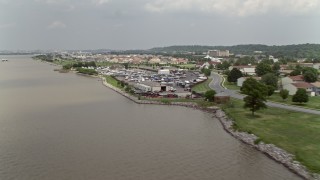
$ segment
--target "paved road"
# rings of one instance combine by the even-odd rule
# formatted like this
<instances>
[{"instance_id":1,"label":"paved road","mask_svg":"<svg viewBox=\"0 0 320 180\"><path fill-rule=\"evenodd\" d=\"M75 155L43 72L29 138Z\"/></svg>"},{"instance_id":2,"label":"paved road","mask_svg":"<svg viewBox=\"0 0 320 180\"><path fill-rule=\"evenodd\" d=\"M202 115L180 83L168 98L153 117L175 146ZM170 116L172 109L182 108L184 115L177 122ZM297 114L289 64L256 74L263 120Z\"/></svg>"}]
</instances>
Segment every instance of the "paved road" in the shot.
<instances>
[{"instance_id":1,"label":"paved road","mask_svg":"<svg viewBox=\"0 0 320 180\"><path fill-rule=\"evenodd\" d=\"M215 90L217 93L222 92L224 92L234 98L238 99L242 99L245 97L242 95L237 93L236 91L227 89L221 86L222 78L219 74L215 73L212 73L211 78L212 78L212 82L209 85L210 88ZM267 102L266 104L271 107L281 108L284 109L296 111L308 113L320 115L320 111L308 109L298 107L294 106L287 105L271 102Z\"/></svg>"}]
</instances>

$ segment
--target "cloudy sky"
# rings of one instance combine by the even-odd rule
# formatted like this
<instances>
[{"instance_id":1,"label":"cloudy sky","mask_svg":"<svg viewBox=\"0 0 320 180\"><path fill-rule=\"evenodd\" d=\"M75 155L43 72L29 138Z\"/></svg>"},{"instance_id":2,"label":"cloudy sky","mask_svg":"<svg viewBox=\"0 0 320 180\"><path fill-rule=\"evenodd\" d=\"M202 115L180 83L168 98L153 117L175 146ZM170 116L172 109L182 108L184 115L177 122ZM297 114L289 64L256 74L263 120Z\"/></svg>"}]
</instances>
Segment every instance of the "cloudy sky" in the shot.
<instances>
[{"instance_id":1,"label":"cloudy sky","mask_svg":"<svg viewBox=\"0 0 320 180\"><path fill-rule=\"evenodd\" d=\"M96 49L100 48L113 49L145 49L154 47L174 45L220 45L255 44L281 45L288 44L313 43L320 43L320 0L0 0L0 49L6 50L61 49Z\"/></svg>"}]
</instances>

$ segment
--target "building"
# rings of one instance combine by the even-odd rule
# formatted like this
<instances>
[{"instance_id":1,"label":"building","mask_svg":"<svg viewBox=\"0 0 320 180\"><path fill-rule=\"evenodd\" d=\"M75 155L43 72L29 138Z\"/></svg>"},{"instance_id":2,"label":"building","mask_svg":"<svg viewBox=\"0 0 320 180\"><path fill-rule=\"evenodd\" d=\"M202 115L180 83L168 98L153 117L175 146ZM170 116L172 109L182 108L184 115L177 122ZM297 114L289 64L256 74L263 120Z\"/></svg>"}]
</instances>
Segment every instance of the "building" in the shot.
<instances>
[{"instance_id":1,"label":"building","mask_svg":"<svg viewBox=\"0 0 320 180\"><path fill-rule=\"evenodd\" d=\"M135 88L140 90L144 92L160 92L161 90L161 84L156 82L150 81L144 81L139 83L138 83L134 85Z\"/></svg>"},{"instance_id":2,"label":"building","mask_svg":"<svg viewBox=\"0 0 320 180\"><path fill-rule=\"evenodd\" d=\"M209 50L207 54L209 55L207 56L214 57L229 57L230 55L229 50Z\"/></svg>"},{"instance_id":3,"label":"building","mask_svg":"<svg viewBox=\"0 0 320 180\"><path fill-rule=\"evenodd\" d=\"M227 94L223 92L219 93L214 96L214 102L219 104L224 103L226 103L230 101L230 96Z\"/></svg>"},{"instance_id":4,"label":"building","mask_svg":"<svg viewBox=\"0 0 320 180\"><path fill-rule=\"evenodd\" d=\"M159 69L158 71L158 75L159 74L169 75L170 74L170 70L168 69Z\"/></svg>"},{"instance_id":5,"label":"building","mask_svg":"<svg viewBox=\"0 0 320 180\"><path fill-rule=\"evenodd\" d=\"M252 76L256 75L255 70L256 67L254 66L247 66L243 65L241 66L230 66L229 68L230 72L233 68L236 68L240 70L244 75L248 75Z\"/></svg>"},{"instance_id":6,"label":"building","mask_svg":"<svg viewBox=\"0 0 320 180\"><path fill-rule=\"evenodd\" d=\"M281 83L283 87L284 86L288 84L295 83L304 82L303 76L302 75L298 75L296 76L288 76L281 79Z\"/></svg>"},{"instance_id":7,"label":"building","mask_svg":"<svg viewBox=\"0 0 320 180\"><path fill-rule=\"evenodd\" d=\"M320 83L318 80L317 82L311 83L310 83L313 87L312 86L312 90L315 94L315 95L319 96L320 94Z\"/></svg>"},{"instance_id":8,"label":"building","mask_svg":"<svg viewBox=\"0 0 320 180\"><path fill-rule=\"evenodd\" d=\"M289 95L294 95L299 88L301 89L305 89L309 95L310 94L313 92L313 85L309 83L305 82L296 82L298 83L293 83L287 84L283 86L283 89L285 89L289 91Z\"/></svg>"}]
</instances>

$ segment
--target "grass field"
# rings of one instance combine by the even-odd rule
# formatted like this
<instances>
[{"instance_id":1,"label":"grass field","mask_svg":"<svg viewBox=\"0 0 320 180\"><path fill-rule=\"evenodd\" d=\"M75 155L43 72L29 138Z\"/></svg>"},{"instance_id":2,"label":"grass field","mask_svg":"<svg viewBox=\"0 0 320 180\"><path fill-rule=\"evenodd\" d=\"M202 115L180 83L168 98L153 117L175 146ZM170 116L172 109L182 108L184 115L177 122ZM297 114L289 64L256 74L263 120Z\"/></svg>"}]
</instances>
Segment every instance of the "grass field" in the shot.
<instances>
[{"instance_id":1,"label":"grass field","mask_svg":"<svg viewBox=\"0 0 320 180\"><path fill-rule=\"evenodd\" d=\"M120 89L122 89L124 88L120 86L122 85L118 84L118 81L114 78L111 76L105 76L107 83L111 84L111 85Z\"/></svg>"},{"instance_id":2,"label":"grass field","mask_svg":"<svg viewBox=\"0 0 320 180\"><path fill-rule=\"evenodd\" d=\"M198 93L202 93L208 91L206 90L211 90L211 87L210 89L209 84L212 80L213 79L209 78L207 80L201 83L196 85L193 87L192 86L192 91L194 91Z\"/></svg>"},{"instance_id":3,"label":"grass field","mask_svg":"<svg viewBox=\"0 0 320 180\"><path fill-rule=\"evenodd\" d=\"M313 172L320 173L320 116L274 108L270 107L266 109L258 111L255 116L252 116L250 110L242 108L244 103L240 100L232 100L233 106L225 107L224 110L235 122L235 128L254 134L261 138L261 140L267 143L271 143L276 145L295 155L297 160L299 161L307 167Z\"/></svg>"},{"instance_id":4,"label":"grass field","mask_svg":"<svg viewBox=\"0 0 320 180\"><path fill-rule=\"evenodd\" d=\"M236 83L231 83L226 80L225 80L223 85L228 89L240 91L240 87L237 86Z\"/></svg>"},{"instance_id":5,"label":"grass field","mask_svg":"<svg viewBox=\"0 0 320 180\"><path fill-rule=\"evenodd\" d=\"M267 98L267 100L277 102L286 104L291 105L296 105L301 107L308 108L316 109L320 110L320 98L319 96L309 97L309 101L307 103L303 103L301 104L292 102L292 96L289 96L284 102L282 99L279 94L280 93L276 93L271 96Z\"/></svg>"}]
</instances>

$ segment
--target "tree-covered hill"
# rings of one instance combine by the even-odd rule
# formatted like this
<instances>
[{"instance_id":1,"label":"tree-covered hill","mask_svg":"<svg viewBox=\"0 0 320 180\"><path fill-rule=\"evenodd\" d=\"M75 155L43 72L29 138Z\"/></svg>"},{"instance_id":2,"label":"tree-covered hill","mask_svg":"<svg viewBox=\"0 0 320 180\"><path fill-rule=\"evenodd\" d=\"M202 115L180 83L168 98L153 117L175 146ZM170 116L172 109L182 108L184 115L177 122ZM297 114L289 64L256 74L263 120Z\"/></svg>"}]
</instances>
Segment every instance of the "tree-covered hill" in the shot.
<instances>
[{"instance_id":1,"label":"tree-covered hill","mask_svg":"<svg viewBox=\"0 0 320 180\"><path fill-rule=\"evenodd\" d=\"M184 46L175 46L163 47L153 48L147 51L154 53L170 53L168 54L177 53L183 53L190 52L201 53L216 49L219 50L229 50L230 53L252 55L256 51L261 51L267 55L273 55L276 57L283 57L306 58L320 58L320 44L304 44L292 45L270 46L258 44L251 44L247 45L224 46L200 46L196 45Z\"/></svg>"}]
</instances>

